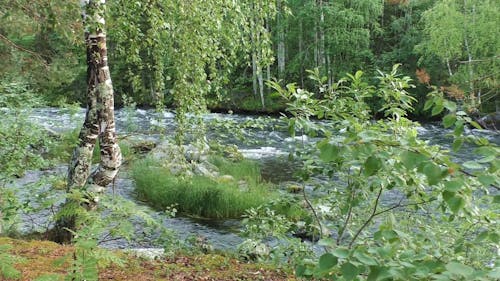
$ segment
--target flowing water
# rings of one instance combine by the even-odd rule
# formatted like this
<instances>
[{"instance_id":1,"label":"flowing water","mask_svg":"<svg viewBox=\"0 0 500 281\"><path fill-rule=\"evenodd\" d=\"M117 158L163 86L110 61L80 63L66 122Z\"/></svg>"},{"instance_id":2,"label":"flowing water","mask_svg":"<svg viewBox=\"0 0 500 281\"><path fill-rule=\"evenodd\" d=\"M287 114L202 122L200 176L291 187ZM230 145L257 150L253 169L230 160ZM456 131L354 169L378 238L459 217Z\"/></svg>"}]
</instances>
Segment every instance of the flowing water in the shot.
<instances>
[{"instance_id":1,"label":"flowing water","mask_svg":"<svg viewBox=\"0 0 500 281\"><path fill-rule=\"evenodd\" d=\"M207 127L207 139L238 146L239 150L245 157L258 160L262 166L262 178L276 183L293 180L293 173L298 164L288 161L288 155L298 144L315 142L316 139L305 136L298 136L292 139L288 134L285 122L277 118L257 118L253 116L222 114L207 114L202 117ZM149 140L159 143L166 141L171 141L175 132L175 115L170 112L156 112L152 110L133 109L128 108L116 110L117 130L119 135L142 140ZM192 235L204 237L215 249L234 249L242 240L238 235L239 220L214 221L199 220L188 218L168 218L161 212L157 212L150 209L151 213L161 221L168 228L174 230L182 240ZM34 109L30 116L32 120L49 130L57 132L62 132L79 128L84 118L84 109L72 112L68 110L53 108ZM436 144L449 148L452 138L446 135L451 132L444 129L438 124L427 124L417 128L421 138L427 140L432 144ZM29 191L23 191L22 187L28 184L38 182L41 177L49 175L64 176L66 172L66 166L61 166L54 169L45 171L31 171L15 183L19 188L19 194L21 198L30 196ZM52 214L54 210L46 210L27 216L22 216L21 231L28 232L38 228L47 227L47 218ZM142 205L135 197L133 180L128 177L126 172L121 172L112 192ZM151 247L151 241L136 241L131 243L121 240L113 240L102 244L103 246L116 248L135 247ZM500 144L499 132L473 129L467 132L483 136L496 144ZM454 156L460 161L466 161L473 158L472 147L467 147ZM57 202L57 194L53 196Z\"/></svg>"}]
</instances>

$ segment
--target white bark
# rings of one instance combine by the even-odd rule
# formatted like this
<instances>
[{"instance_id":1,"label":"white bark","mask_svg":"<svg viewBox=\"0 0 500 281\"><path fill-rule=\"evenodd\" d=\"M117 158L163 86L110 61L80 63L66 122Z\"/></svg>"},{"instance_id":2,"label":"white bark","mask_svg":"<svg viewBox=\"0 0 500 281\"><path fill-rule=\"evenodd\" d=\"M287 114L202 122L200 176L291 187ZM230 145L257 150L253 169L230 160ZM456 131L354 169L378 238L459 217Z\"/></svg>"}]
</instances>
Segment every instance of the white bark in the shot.
<instances>
[{"instance_id":1,"label":"white bark","mask_svg":"<svg viewBox=\"0 0 500 281\"><path fill-rule=\"evenodd\" d=\"M279 78L283 78L284 77L285 67L285 50L286 52L285 45L285 28L284 28L282 20L283 16L282 1L278 0L278 14L277 18L278 42L277 50L278 70L278 74Z\"/></svg>"},{"instance_id":2,"label":"white bark","mask_svg":"<svg viewBox=\"0 0 500 281\"><path fill-rule=\"evenodd\" d=\"M85 27L85 40L87 47L87 82L88 86L87 95L87 110L85 120L79 136L79 145L74 151L68 173L68 189L85 186L88 181L104 187L110 183L115 177L121 164L122 156L116 140L114 113L114 107L113 88L107 60L106 34L96 23L100 25L105 23L104 16L98 12L104 11L105 0L92 1L88 0L81 0L82 14ZM101 149L101 161L97 169L90 175L90 171L92 164L92 155L98 138ZM94 21L89 23L90 18Z\"/></svg>"}]
</instances>

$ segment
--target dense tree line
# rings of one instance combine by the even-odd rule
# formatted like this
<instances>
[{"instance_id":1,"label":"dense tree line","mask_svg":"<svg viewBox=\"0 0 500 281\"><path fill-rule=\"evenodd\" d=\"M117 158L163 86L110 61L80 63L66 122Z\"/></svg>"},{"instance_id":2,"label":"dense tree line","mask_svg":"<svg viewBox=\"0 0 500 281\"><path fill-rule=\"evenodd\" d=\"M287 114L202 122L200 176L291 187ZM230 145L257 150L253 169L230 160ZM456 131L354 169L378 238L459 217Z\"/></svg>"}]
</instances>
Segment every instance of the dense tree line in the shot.
<instances>
[{"instance_id":1,"label":"dense tree line","mask_svg":"<svg viewBox=\"0 0 500 281\"><path fill-rule=\"evenodd\" d=\"M430 84L437 85L472 110L494 111L498 93L500 37L498 33L499 9L496 0L434 0L338 1L313 0L207 1L151 0L146 1L114 1L108 4L108 39L111 69L118 102L133 101L142 105L174 105L187 110L200 110L208 106L214 108L242 107L255 110L279 107L279 100L266 85L265 81L274 78L289 82L293 81L305 88L311 88L307 71L317 67L329 86L348 73L354 73L357 69L370 74L379 69L386 69L396 63L401 63L404 73L421 82L412 94L422 101ZM0 71L2 81L20 79L52 103L82 101L85 89L85 72L84 47L79 30L82 25L77 1L19 0L4 1L0 2L0 56L4 65Z\"/></svg>"}]
</instances>

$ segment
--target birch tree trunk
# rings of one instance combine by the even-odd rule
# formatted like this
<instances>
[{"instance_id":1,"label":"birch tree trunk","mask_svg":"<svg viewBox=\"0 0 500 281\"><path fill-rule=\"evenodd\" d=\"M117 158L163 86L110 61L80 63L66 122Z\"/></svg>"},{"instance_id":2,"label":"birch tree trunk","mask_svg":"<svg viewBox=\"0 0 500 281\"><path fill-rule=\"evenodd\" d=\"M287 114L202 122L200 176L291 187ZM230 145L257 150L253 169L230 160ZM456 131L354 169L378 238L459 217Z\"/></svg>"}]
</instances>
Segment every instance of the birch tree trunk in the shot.
<instances>
[{"instance_id":1,"label":"birch tree trunk","mask_svg":"<svg viewBox=\"0 0 500 281\"><path fill-rule=\"evenodd\" d=\"M271 80L271 64L269 63L267 63L266 68L266 78L268 81ZM269 24L270 20L271 19L267 18L266 23L266 32L271 33L271 29ZM269 87L266 87L266 93L269 94Z\"/></svg>"},{"instance_id":2,"label":"birch tree trunk","mask_svg":"<svg viewBox=\"0 0 500 281\"><path fill-rule=\"evenodd\" d=\"M104 26L105 22L104 18L105 0L81 0L85 29L85 39L87 51L87 108L86 117L79 136L79 145L74 151L68 174L68 189L76 187L82 187L88 182L103 187L107 186L115 177L121 164L122 157L116 138L114 115L114 93L108 63L106 37ZM89 179L92 162L92 154L97 139L99 137L101 162Z\"/></svg>"},{"instance_id":3,"label":"birch tree trunk","mask_svg":"<svg viewBox=\"0 0 500 281\"><path fill-rule=\"evenodd\" d=\"M264 89L263 74L262 66L259 64L258 64L257 71L257 76L258 80L260 97L261 101L262 108L265 109Z\"/></svg>"},{"instance_id":4,"label":"birch tree trunk","mask_svg":"<svg viewBox=\"0 0 500 281\"><path fill-rule=\"evenodd\" d=\"M72 189L86 187L90 191L97 194L103 192L105 187L113 181L121 164L122 156L116 138L114 115L114 97L108 62L105 30L104 23L105 0L81 0L82 13L85 29L85 38L87 58L87 108L84 122L80 131L78 145L74 150L68 171L67 188L68 193ZM62 218L56 223L54 239L58 242L68 242L72 237L66 229L75 229L75 214L69 217ZM97 140L99 140L101 161L98 166L91 175L92 156ZM89 203L86 207L91 208L95 207L98 201L96 195Z\"/></svg>"},{"instance_id":5,"label":"birch tree trunk","mask_svg":"<svg viewBox=\"0 0 500 281\"><path fill-rule=\"evenodd\" d=\"M251 19L250 26L250 32L251 48L252 70L252 78L253 92L254 96L258 96L257 74L257 51L256 28L257 24L255 15L253 15ZM255 12L255 3L252 3L252 12L256 13Z\"/></svg>"},{"instance_id":6,"label":"birch tree trunk","mask_svg":"<svg viewBox=\"0 0 500 281\"><path fill-rule=\"evenodd\" d=\"M319 20L315 20L315 55L316 67L320 68L320 71L324 67L326 62L325 55L325 36L323 28L324 26L324 20L323 1L319 0L316 3L316 8L319 10L320 16Z\"/></svg>"},{"instance_id":7,"label":"birch tree trunk","mask_svg":"<svg viewBox=\"0 0 500 281\"><path fill-rule=\"evenodd\" d=\"M325 19L323 5L323 1L319 0L320 16L319 31L320 45L319 50L319 54L320 66L324 66L326 65L325 46L325 40L324 23Z\"/></svg>"},{"instance_id":8,"label":"birch tree trunk","mask_svg":"<svg viewBox=\"0 0 500 281\"><path fill-rule=\"evenodd\" d=\"M252 50L252 78L253 92L254 96L257 96L258 94L257 75L257 57L256 50Z\"/></svg>"},{"instance_id":9,"label":"birch tree trunk","mask_svg":"<svg viewBox=\"0 0 500 281\"><path fill-rule=\"evenodd\" d=\"M476 107L475 89L474 84L474 72L472 63L473 59L471 50L468 38L469 37L469 33L468 22L465 26L464 39L465 51L466 49L468 60L468 66L467 64L468 69L469 81L469 88L470 92L469 96L471 103L473 107ZM466 21L468 20L467 17L467 9L468 9L466 0L464 0L464 8L466 16ZM474 5L472 8L472 15L469 15L469 17L472 16L472 21L474 21L475 11Z\"/></svg>"},{"instance_id":10,"label":"birch tree trunk","mask_svg":"<svg viewBox=\"0 0 500 281\"><path fill-rule=\"evenodd\" d=\"M277 52L278 68L278 77L280 78L284 78L285 66L285 30L282 20L283 22L283 14L284 12L282 6L282 1L278 0L277 4L278 6L277 24L278 40Z\"/></svg>"},{"instance_id":11,"label":"birch tree trunk","mask_svg":"<svg viewBox=\"0 0 500 281\"><path fill-rule=\"evenodd\" d=\"M304 56L303 37L303 23L301 18L299 21L299 40L298 45L301 63L300 64L300 76L301 86L303 89L305 85L304 82L304 60L305 54Z\"/></svg>"}]
</instances>

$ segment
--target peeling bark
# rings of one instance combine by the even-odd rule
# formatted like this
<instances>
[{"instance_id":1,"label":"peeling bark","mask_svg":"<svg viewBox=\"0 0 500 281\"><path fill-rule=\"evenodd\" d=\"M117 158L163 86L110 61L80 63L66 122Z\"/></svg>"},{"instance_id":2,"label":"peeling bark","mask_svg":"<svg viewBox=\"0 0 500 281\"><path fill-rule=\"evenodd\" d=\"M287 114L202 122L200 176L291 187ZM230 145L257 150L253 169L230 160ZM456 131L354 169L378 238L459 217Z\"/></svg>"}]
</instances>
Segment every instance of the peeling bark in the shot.
<instances>
[{"instance_id":1,"label":"peeling bark","mask_svg":"<svg viewBox=\"0 0 500 281\"><path fill-rule=\"evenodd\" d=\"M104 187L111 183L117 174L122 160L121 152L117 142L116 137L114 114L114 96L112 83L107 59L106 38L105 34L101 32L97 37L97 46L100 61L99 61L97 77L99 82L97 99L98 107L97 112L99 131L100 154L101 160L99 166L92 174L91 179L92 183Z\"/></svg>"},{"instance_id":2,"label":"peeling bark","mask_svg":"<svg viewBox=\"0 0 500 281\"><path fill-rule=\"evenodd\" d=\"M83 12L82 16L86 27L85 38L87 57L87 106L85 120L80 131L78 145L74 150L68 171L67 191L78 188L83 188L92 193L102 193L106 186L113 181L117 174L122 160L122 156L116 138L114 115L114 99L113 88L108 63L106 40L106 35L103 27L105 23L104 16L105 0L82 0L81 3ZM76 213L58 219L52 235L56 242L69 242L72 238L72 233L67 229L76 230ZM99 140L101 160L97 168L91 175L92 156L97 140ZM85 206L88 210L96 207L98 201L96 195L92 194ZM67 206L76 203L70 199L66 202Z\"/></svg>"},{"instance_id":3,"label":"peeling bark","mask_svg":"<svg viewBox=\"0 0 500 281\"><path fill-rule=\"evenodd\" d=\"M79 136L79 144L74 152L68 174L68 190L77 187L83 187L87 182L104 187L108 185L115 177L121 164L122 157L116 138L114 115L114 93L108 63L106 39L106 35L102 27L105 22L103 13L106 1L82 1L83 17L86 26L92 26L96 28L87 28L85 35L85 40L87 48L87 108L86 117ZM90 176L90 171L92 163L92 155L97 139L99 139L101 160L96 170ZM90 18L96 21L91 23L86 22Z\"/></svg>"}]
</instances>

